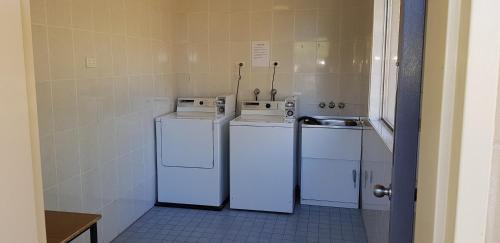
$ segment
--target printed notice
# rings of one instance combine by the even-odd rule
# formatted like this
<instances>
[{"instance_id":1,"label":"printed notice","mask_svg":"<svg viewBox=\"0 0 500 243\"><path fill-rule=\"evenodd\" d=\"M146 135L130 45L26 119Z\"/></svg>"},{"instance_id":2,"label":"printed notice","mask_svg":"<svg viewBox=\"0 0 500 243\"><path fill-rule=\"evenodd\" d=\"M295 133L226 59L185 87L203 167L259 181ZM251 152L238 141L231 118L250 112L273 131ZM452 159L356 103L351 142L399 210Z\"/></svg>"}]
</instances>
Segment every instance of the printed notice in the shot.
<instances>
[{"instance_id":1,"label":"printed notice","mask_svg":"<svg viewBox=\"0 0 500 243\"><path fill-rule=\"evenodd\" d=\"M269 41L253 41L252 44L252 66L255 67L267 67L269 66L270 58L270 50L269 45L270 47Z\"/></svg>"}]
</instances>

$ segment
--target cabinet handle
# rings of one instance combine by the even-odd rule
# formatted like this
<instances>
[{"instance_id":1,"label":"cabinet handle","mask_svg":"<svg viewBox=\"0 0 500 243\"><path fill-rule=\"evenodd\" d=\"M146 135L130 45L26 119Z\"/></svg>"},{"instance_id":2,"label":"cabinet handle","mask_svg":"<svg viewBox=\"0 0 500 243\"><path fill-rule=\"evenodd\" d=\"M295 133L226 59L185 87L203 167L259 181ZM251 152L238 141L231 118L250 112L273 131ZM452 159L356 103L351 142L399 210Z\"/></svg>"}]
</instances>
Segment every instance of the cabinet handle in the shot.
<instances>
[{"instance_id":1,"label":"cabinet handle","mask_svg":"<svg viewBox=\"0 0 500 243\"><path fill-rule=\"evenodd\" d=\"M355 189L356 187L356 183L357 175L357 171L355 170L352 171L354 186Z\"/></svg>"},{"instance_id":2,"label":"cabinet handle","mask_svg":"<svg viewBox=\"0 0 500 243\"><path fill-rule=\"evenodd\" d=\"M370 171L370 184L373 184L373 171Z\"/></svg>"},{"instance_id":3,"label":"cabinet handle","mask_svg":"<svg viewBox=\"0 0 500 243\"><path fill-rule=\"evenodd\" d=\"M364 188L366 188L368 179L368 174L366 170L364 172Z\"/></svg>"}]
</instances>

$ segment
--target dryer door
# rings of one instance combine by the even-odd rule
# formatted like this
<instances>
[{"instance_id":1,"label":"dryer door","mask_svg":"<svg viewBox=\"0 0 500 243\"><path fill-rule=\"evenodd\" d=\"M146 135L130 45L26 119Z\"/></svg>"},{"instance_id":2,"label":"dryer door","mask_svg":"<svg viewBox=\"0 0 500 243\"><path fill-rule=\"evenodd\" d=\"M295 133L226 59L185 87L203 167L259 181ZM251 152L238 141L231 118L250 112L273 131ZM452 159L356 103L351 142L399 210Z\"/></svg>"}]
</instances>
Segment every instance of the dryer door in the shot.
<instances>
[{"instance_id":1,"label":"dryer door","mask_svg":"<svg viewBox=\"0 0 500 243\"><path fill-rule=\"evenodd\" d=\"M167 119L162 121L161 130L162 135L161 142L161 165L169 167L202 168L210 169L214 167L213 136L213 121L206 119Z\"/></svg>"}]
</instances>

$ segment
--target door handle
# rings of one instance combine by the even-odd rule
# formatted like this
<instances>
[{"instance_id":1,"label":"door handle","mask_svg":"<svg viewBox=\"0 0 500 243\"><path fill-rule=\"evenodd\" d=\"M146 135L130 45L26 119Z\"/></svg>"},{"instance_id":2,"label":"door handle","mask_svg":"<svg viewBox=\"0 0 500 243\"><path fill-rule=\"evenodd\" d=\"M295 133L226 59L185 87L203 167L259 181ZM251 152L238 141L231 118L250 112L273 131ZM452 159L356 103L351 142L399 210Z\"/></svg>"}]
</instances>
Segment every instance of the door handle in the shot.
<instances>
[{"instance_id":1,"label":"door handle","mask_svg":"<svg viewBox=\"0 0 500 243\"><path fill-rule=\"evenodd\" d=\"M382 198L385 196L387 196L389 199L390 200L392 196L392 190L390 185L388 188L387 188L382 185L378 184L374 186L374 188L373 192L375 197Z\"/></svg>"}]
</instances>

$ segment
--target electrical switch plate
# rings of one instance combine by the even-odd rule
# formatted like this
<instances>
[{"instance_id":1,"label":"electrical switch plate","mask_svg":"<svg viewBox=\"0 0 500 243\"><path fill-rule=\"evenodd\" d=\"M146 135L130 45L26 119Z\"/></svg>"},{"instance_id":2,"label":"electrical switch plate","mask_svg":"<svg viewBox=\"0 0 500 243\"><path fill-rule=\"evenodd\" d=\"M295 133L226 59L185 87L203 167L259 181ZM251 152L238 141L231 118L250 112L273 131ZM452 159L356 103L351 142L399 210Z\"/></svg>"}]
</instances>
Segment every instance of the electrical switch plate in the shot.
<instances>
[{"instance_id":1,"label":"electrical switch plate","mask_svg":"<svg viewBox=\"0 0 500 243\"><path fill-rule=\"evenodd\" d=\"M86 57L86 67L89 68L96 68L97 66L97 61L95 57Z\"/></svg>"}]
</instances>

